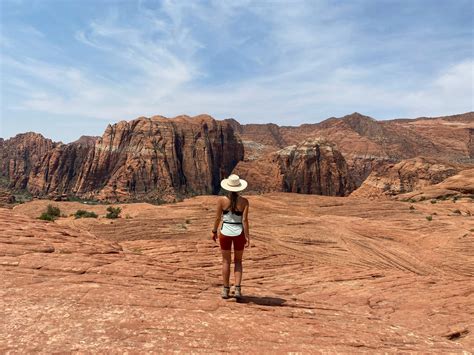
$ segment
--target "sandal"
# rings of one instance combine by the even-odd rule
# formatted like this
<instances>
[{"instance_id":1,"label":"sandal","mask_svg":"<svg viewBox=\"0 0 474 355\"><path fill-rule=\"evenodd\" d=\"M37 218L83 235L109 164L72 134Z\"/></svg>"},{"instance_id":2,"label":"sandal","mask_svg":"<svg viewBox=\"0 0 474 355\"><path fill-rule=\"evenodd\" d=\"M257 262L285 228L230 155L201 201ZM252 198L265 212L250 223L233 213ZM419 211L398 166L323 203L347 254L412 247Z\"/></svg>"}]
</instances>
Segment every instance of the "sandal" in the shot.
<instances>
[{"instance_id":1,"label":"sandal","mask_svg":"<svg viewBox=\"0 0 474 355\"><path fill-rule=\"evenodd\" d=\"M221 293L221 297L224 299L228 299L229 297L229 293L230 287L228 286L223 286L222 292Z\"/></svg>"}]
</instances>

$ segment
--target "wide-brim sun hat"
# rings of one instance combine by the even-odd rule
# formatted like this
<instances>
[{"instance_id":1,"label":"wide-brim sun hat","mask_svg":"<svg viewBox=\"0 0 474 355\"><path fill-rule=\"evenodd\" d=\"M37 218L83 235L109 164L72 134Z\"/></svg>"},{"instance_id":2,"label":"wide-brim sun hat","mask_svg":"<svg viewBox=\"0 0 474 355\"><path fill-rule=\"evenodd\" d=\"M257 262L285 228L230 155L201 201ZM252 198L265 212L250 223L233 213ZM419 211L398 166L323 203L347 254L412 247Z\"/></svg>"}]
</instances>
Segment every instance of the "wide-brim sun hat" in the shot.
<instances>
[{"instance_id":1,"label":"wide-brim sun hat","mask_svg":"<svg viewBox=\"0 0 474 355\"><path fill-rule=\"evenodd\" d=\"M221 180L221 187L226 190L235 192L244 190L247 186L248 184L246 180L242 179L240 179L238 175L232 174L226 179Z\"/></svg>"}]
</instances>

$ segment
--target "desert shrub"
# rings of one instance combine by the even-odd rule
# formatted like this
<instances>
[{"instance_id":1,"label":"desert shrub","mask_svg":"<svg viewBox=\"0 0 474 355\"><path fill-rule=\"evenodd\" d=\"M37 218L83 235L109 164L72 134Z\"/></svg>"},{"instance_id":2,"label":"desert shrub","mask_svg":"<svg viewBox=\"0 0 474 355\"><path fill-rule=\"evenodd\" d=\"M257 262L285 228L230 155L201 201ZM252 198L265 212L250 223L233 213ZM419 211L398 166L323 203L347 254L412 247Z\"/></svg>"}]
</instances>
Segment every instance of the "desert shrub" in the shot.
<instances>
[{"instance_id":1,"label":"desert shrub","mask_svg":"<svg viewBox=\"0 0 474 355\"><path fill-rule=\"evenodd\" d=\"M458 209L457 209L453 211L453 213L458 214L460 215L461 213L462 212Z\"/></svg>"},{"instance_id":2,"label":"desert shrub","mask_svg":"<svg viewBox=\"0 0 474 355\"><path fill-rule=\"evenodd\" d=\"M38 218L42 220L51 221L53 221L61 215L60 209L57 207L50 205L48 205L46 211L43 212Z\"/></svg>"},{"instance_id":3,"label":"desert shrub","mask_svg":"<svg viewBox=\"0 0 474 355\"><path fill-rule=\"evenodd\" d=\"M46 213L50 215L50 216L59 217L61 214L60 209L57 207L50 205L48 205L47 208Z\"/></svg>"},{"instance_id":4,"label":"desert shrub","mask_svg":"<svg viewBox=\"0 0 474 355\"><path fill-rule=\"evenodd\" d=\"M95 213L90 211L82 210L77 210L75 214L74 215L76 219L81 218L96 218L99 216Z\"/></svg>"},{"instance_id":5,"label":"desert shrub","mask_svg":"<svg viewBox=\"0 0 474 355\"><path fill-rule=\"evenodd\" d=\"M419 201L423 201L427 199L426 198L425 196L421 196L419 200Z\"/></svg>"},{"instance_id":6,"label":"desert shrub","mask_svg":"<svg viewBox=\"0 0 474 355\"><path fill-rule=\"evenodd\" d=\"M121 214L121 208L119 207L113 208L115 207L109 206L107 209L108 213L106 214L106 218L113 219L119 218L120 212Z\"/></svg>"},{"instance_id":7,"label":"desert shrub","mask_svg":"<svg viewBox=\"0 0 474 355\"><path fill-rule=\"evenodd\" d=\"M412 204L409 208L411 210L415 210L415 208Z\"/></svg>"},{"instance_id":8,"label":"desert shrub","mask_svg":"<svg viewBox=\"0 0 474 355\"><path fill-rule=\"evenodd\" d=\"M38 219L43 220L50 221L54 221L55 219L55 217L50 215L45 212L43 212L38 218Z\"/></svg>"},{"instance_id":9,"label":"desert shrub","mask_svg":"<svg viewBox=\"0 0 474 355\"><path fill-rule=\"evenodd\" d=\"M433 199L429 202L431 202L433 204L437 203L437 201Z\"/></svg>"},{"instance_id":10,"label":"desert shrub","mask_svg":"<svg viewBox=\"0 0 474 355\"><path fill-rule=\"evenodd\" d=\"M432 216L430 215L428 216L426 216L426 218L428 221L432 221Z\"/></svg>"}]
</instances>

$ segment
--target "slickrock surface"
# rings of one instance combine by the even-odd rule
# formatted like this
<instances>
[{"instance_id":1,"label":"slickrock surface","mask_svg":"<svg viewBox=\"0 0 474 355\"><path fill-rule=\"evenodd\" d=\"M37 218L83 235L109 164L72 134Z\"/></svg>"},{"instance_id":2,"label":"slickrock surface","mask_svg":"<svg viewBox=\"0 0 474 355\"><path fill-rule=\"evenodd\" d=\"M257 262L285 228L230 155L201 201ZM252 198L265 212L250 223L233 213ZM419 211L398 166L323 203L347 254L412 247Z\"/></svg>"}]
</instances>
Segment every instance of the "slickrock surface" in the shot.
<instances>
[{"instance_id":1,"label":"slickrock surface","mask_svg":"<svg viewBox=\"0 0 474 355\"><path fill-rule=\"evenodd\" d=\"M313 353L317 351L355 353L364 351L381 352L461 353L474 349L474 287L474 225L473 220L474 206L471 200L429 202L373 201L360 198L278 193L250 197L250 223L253 247L245 251L243 291L245 296L241 302L220 299L220 259L218 246L209 239L216 196L200 196L171 205L123 204L122 218L116 220L59 218L54 224L33 219L50 203L59 206L62 213L69 215L79 209L93 210L103 217L107 205L90 206L71 202L34 201L17 206L12 210L0 209L0 240L1 294L0 351L31 352L84 351L88 352L125 351L155 351L264 353L295 352ZM464 214L452 213L457 208Z\"/></svg>"},{"instance_id":2,"label":"slickrock surface","mask_svg":"<svg viewBox=\"0 0 474 355\"><path fill-rule=\"evenodd\" d=\"M238 161L242 160L244 155L242 143L236 136L231 125L223 121L217 121L206 114L194 117L180 116L170 119L160 116L150 118L142 117L128 122L123 121L107 127L102 137L83 137L69 144L55 143L39 135L31 133L19 135L11 139L0 142L0 175L8 179L11 188L25 189L37 196L59 196L66 194L88 199L97 199L117 201L144 200L158 200L173 201L182 195L205 194L215 194L219 191L221 179L228 176Z\"/></svg>"},{"instance_id":3,"label":"slickrock surface","mask_svg":"<svg viewBox=\"0 0 474 355\"><path fill-rule=\"evenodd\" d=\"M386 164L375 170L367 177L359 188L351 193L351 196L373 198L388 197L421 189L428 186L437 184L467 168L467 165L456 163L451 163L433 158L417 157L416 158L404 160L395 164Z\"/></svg>"}]
</instances>

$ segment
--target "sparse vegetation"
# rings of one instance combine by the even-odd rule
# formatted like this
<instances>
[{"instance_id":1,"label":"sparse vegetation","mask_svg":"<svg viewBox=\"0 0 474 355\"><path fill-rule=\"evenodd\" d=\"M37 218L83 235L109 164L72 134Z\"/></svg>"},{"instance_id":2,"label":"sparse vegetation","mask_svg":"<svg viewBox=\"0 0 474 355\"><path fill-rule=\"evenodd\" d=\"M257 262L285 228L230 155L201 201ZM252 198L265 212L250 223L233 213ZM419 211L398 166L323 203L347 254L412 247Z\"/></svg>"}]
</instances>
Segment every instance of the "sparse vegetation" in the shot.
<instances>
[{"instance_id":1,"label":"sparse vegetation","mask_svg":"<svg viewBox=\"0 0 474 355\"><path fill-rule=\"evenodd\" d=\"M114 207L110 206L107 208L107 212L108 212L105 217L110 219L114 219L119 218L121 212L121 208L119 207Z\"/></svg>"},{"instance_id":2,"label":"sparse vegetation","mask_svg":"<svg viewBox=\"0 0 474 355\"><path fill-rule=\"evenodd\" d=\"M458 209L457 209L453 211L454 214L458 214L461 215L461 211Z\"/></svg>"},{"instance_id":3,"label":"sparse vegetation","mask_svg":"<svg viewBox=\"0 0 474 355\"><path fill-rule=\"evenodd\" d=\"M125 217L127 219L132 219L132 217L128 214L126 214Z\"/></svg>"},{"instance_id":4,"label":"sparse vegetation","mask_svg":"<svg viewBox=\"0 0 474 355\"><path fill-rule=\"evenodd\" d=\"M411 211L415 210L415 207L412 205L411 204L409 208Z\"/></svg>"},{"instance_id":5,"label":"sparse vegetation","mask_svg":"<svg viewBox=\"0 0 474 355\"><path fill-rule=\"evenodd\" d=\"M419 201L423 201L427 199L426 198L425 196L421 196L419 200Z\"/></svg>"},{"instance_id":6,"label":"sparse vegetation","mask_svg":"<svg viewBox=\"0 0 474 355\"><path fill-rule=\"evenodd\" d=\"M428 216L426 216L426 218L428 221L432 221L432 216L430 215Z\"/></svg>"},{"instance_id":7,"label":"sparse vegetation","mask_svg":"<svg viewBox=\"0 0 474 355\"><path fill-rule=\"evenodd\" d=\"M433 204L437 203L437 200L436 199L432 199L430 202Z\"/></svg>"},{"instance_id":8,"label":"sparse vegetation","mask_svg":"<svg viewBox=\"0 0 474 355\"><path fill-rule=\"evenodd\" d=\"M191 220L190 219L186 219L185 222L186 224L190 224L191 222Z\"/></svg>"},{"instance_id":9,"label":"sparse vegetation","mask_svg":"<svg viewBox=\"0 0 474 355\"><path fill-rule=\"evenodd\" d=\"M91 211L81 210L77 210L75 214L74 215L76 219L81 218L97 218L98 216L97 214Z\"/></svg>"},{"instance_id":10,"label":"sparse vegetation","mask_svg":"<svg viewBox=\"0 0 474 355\"><path fill-rule=\"evenodd\" d=\"M48 221L54 221L55 219L56 218L52 216L47 214L48 213L44 212L38 217L38 219Z\"/></svg>"},{"instance_id":11,"label":"sparse vegetation","mask_svg":"<svg viewBox=\"0 0 474 355\"><path fill-rule=\"evenodd\" d=\"M50 205L48 205L46 211L41 214L38 218L39 219L49 221L53 221L58 218L61 214L60 209L57 207Z\"/></svg>"},{"instance_id":12,"label":"sparse vegetation","mask_svg":"<svg viewBox=\"0 0 474 355\"><path fill-rule=\"evenodd\" d=\"M452 200L455 204L456 202L459 198L459 196L455 195L452 199Z\"/></svg>"},{"instance_id":13,"label":"sparse vegetation","mask_svg":"<svg viewBox=\"0 0 474 355\"><path fill-rule=\"evenodd\" d=\"M179 229L183 229L187 230L187 228L186 224L182 223L178 223L177 226Z\"/></svg>"}]
</instances>

